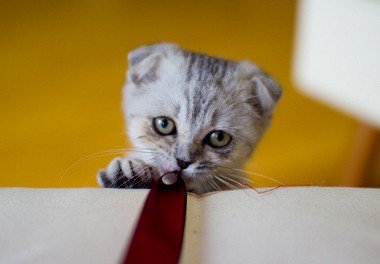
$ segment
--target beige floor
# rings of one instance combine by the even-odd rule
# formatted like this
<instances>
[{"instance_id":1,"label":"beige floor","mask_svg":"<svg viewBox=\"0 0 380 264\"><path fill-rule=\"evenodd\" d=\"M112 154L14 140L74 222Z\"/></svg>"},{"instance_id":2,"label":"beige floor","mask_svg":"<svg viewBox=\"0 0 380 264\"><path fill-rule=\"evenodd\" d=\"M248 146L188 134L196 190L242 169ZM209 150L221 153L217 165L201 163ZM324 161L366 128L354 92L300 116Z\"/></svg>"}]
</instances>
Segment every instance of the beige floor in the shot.
<instances>
[{"instance_id":1,"label":"beige floor","mask_svg":"<svg viewBox=\"0 0 380 264\"><path fill-rule=\"evenodd\" d=\"M120 93L126 67L126 52L140 44L161 41L172 41L191 49L235 59L247 58L255 61L279 80L285 91L271 128L247 168L252 171L275 178L288 184L339 185L355 129L355 121L297 93L291 82L291 65L295 7L295 1L183 1L179 4L175 1L105 1L26 1L16 4L12 1L2 1L0 7L0 186L95 186L95 175L98 169L106 165L112 155L100 155L102 150L126 146L123 134L123 122L120 106ZM101 156L80 162L79 157L97 153ZM269 181L260 181L258 176L251 177L258 182L254 186L269 186ZM62 173L69 168L61 181ZM77 162L75 166L69 167L73 162Z\"/></svg>"}]
</instances>

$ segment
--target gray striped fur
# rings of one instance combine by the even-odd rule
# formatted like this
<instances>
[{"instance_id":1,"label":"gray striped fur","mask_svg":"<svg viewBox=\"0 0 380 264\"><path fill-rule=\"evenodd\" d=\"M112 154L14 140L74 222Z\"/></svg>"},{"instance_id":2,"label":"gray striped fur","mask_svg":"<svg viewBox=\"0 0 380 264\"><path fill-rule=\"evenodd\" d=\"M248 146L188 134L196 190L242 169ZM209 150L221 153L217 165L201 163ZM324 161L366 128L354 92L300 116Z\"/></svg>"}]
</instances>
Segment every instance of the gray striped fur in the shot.
<instances>
[{"instance_id":1,"label":"gray striped fur","mask_svg":"<svg viewBox=\"0 0 380 264\"><path fill-rule=\"evenodd\" d=\"M281 95L281 89L277 82L254 64L247 61L232 61L182 49L174 44L162 43L138 48L129 54L129 66L125 88L123 105L127 119L129 137L134 147L141 149L149 149L151 153L131 153L126 159L137 159L158 170L158 174L178 169L177 159L192 162L190 166L182 171L188 189L198 193L203 193L214 186L211 182L213 172L225 173L224 167L241 168L255 148L258 142L267 128L276 104ZM152 125L152 119L159 116L166 116L174 121L177 129L177 135L163 136L156 133ZM213 148L205 144L205 138L212 130L223 130L232 137L231 143L225 147L218 149ZM132 174L138 174L135 168L131 168Z\"/></svg>"}]
</instances>

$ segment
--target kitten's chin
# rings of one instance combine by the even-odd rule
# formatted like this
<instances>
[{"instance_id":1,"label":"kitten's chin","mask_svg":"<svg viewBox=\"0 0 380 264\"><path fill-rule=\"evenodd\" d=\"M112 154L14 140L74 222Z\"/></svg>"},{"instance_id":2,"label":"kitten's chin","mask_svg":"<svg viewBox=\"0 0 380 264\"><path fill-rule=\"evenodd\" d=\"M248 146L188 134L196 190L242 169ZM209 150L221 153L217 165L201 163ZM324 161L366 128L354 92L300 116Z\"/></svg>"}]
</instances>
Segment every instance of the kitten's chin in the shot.
<instances>
[{"instance_id":1,"label":"kitten's chin","mask_svg":"<svg viewBox=\"0 0 380 264\"><path fill-rule=\"evenodd\" d=\"M201 173L191 173L184 171L182 171L181 176L185 183L187 191L191 192L195 194L200 195L204 193L204 192L201 187L202 185L203 184L199 181L199 177L203 177Z\"/></svg>"},{"instance_id":2,"label":"kitten's chin","mask_svg":"<svg viewBox=\"0 0 380 264\"><path fill-rule=\"evenodd\" d=\"M183 171L181 172L181 176L187 186L189 184L194 180L194 177L190 177L192 176L187 173Z\"/></svg>"}]
</instances>

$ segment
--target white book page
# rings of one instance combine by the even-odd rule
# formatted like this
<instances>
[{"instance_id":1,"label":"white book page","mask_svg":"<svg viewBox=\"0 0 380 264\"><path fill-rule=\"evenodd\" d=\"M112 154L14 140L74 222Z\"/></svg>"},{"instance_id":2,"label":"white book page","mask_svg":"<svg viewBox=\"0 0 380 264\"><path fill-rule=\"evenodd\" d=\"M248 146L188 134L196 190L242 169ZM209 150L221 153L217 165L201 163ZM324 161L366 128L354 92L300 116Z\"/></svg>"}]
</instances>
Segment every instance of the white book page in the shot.
<instances>
[{"instance_id":1,"label":"white book page","mask_svg":"<svg viewBox=\"0 0 380 264\"><path fill-rule=\"evenodd\" d=\"M180 262L184 264L201 263L202 261L200 258L200 248L201 244L200 243L202 234L200 233L201 227L201 221L202 217L200 208L201 204L201 200L196 197L196 196L188 194L187 199L187 207L186 218L184 239L183 244Z\"/></svg>"},{"instance_id":2,"label":"white book page","mask_svg":"<svg viewBox=\"0 0 380 264\"><path fill-rule=\"evenodd\" d=\"M199 199L188 195L187 213L184 242L181 263L357 263L378 263L380 256L380 189L297 187L299 188L281 188L265 194L259 195L252 191L226 191L210 195ZM117 263L125 250L149 190L82 189L41 189L19 188L0 188L0 263Z\"/></svg>"},{"instance_id":3,"label":"white book page","mask_svg":"<svg viewBox=\"0 0 380 264\"><path fill-rule=\"evenodd\" d=\"M118 263L126 247L147 195L149 190L132 190L89 188L65 189L0 188L0 263Z\"/></svg>"},{"instance_id":4,"label":"white book page","mask_svg":"<svg viewBox=\"0 0 380 264\"><path fill-rule=\"evenodd\" d=\"M379 263L380 257L380 189L297 187L299 188L282 188L263 194L256 194L253 190L237 191L226 191L208 196L202 200L201 207L200 252L200 263L311 263Z\"/></svg>"}]
</instances>

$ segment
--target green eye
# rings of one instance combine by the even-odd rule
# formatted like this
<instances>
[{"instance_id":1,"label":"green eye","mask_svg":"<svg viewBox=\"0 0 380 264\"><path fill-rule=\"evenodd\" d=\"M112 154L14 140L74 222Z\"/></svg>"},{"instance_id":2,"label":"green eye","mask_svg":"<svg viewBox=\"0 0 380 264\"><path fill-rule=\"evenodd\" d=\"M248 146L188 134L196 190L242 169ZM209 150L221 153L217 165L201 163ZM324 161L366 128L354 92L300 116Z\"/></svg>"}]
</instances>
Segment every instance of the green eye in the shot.
<instances>
[{"instance_id":1,"label":"green eye","mask_svg":"<svg viewBox=\"0 0 380 264\"><path fill-rule=\"evenodd\" d=\"M212 147L217 148L221 148L226 146L230 143L231 139L231 136L225 132L220 130L216 130L218 131L213 131L206 136L205 140L206 144L210 145Z\"/></svg>"},{"instance_id":2,"label":"green eye","mask_svg":"<svg viewBox=\"0 0 380 264\"><path fill-rule=\"evenodd\" d=\"M153 125L155 129L159 134L164 135L171 135L176 133L176 128L174 122L170 119L166 117L157 117L153 119Z\"/></svg>"}]
</instances>

